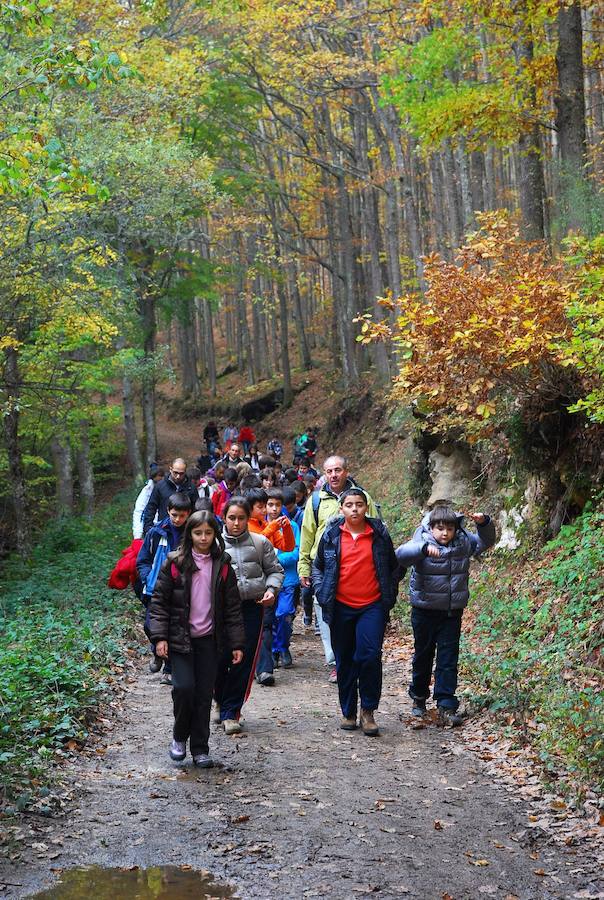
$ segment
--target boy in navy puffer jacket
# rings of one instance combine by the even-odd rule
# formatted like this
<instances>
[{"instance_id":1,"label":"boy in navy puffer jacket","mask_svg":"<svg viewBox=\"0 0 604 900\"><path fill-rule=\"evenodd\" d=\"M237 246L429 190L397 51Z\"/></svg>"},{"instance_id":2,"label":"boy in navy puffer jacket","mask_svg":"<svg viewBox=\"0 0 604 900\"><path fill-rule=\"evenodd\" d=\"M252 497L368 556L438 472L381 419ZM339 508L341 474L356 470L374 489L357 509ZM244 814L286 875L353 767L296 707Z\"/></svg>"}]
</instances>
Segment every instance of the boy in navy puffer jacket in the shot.
<instances>
[{"instance_id":1,"label":"boy in navy puffer jacket","mask_svg":"<svg viewBox=\"0 0 604 900\"><path fill-rule=\"evenodd\" d=\"M412 567L410 585L411 619L414 635L414 653L412 665L412 679L409 692L413 702L412 714L421 717L426 711L426 701L430 695L429 689L435 652L436 664L433 693L442 723L455 726L462 724L462 718L457 713L459 702L455 695L458 675L458 662L462 615L469 598L469 573L470 557L479 555L495 543L495 529L489 517L481 513L471 513L470 518L476 523L478 534L463 529L463 516L448 507L440 505L435 507L424 519L411 540L397 549L396 556L401 566Z\"/></svg>"}]
</instances>

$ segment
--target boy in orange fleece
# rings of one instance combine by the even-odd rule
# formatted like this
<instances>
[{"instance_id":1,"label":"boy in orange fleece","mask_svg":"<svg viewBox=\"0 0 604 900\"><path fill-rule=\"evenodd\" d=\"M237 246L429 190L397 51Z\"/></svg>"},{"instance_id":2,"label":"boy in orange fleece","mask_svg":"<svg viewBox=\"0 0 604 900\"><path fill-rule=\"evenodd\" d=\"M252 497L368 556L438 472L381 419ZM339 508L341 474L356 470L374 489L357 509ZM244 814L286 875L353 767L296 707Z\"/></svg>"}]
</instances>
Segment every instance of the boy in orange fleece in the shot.
<instances>
[{"instance_id":1,"label":"boy in orange fleece","mask_svg":"<svg viewBox=\"0 0 604 900\"><path fill-rule=\"evenodd\" d=\"M271 542L276 550L290 552L294 550L296 542L289 518L285 516L281 516L272 521L266 521L268 496L266 491L261 488L252 488L244 494L251 507L251 515L247 525L250 532L261 534ZM263 631L256 669L257 682L263 686L271 686L275 684L272 650L273 629L275 614L274 607L264 608L263 623Z\"/></svg>"},{"instance_id":2,"label":"boy in orange fleece","mask_svg":"<svg viewBox=\"0 0 604 900\"><path fill-rule=\"evenodd\" d=\"M292 552L295 547L295 539L289 518L284 515L272 521L267 521L267 508L268 496L266 491L261 488L252 488L244 494L251 507L251 516L248 523L248 528L250 532L261 534L269 540L278 551Z\"/></svg>"}]
</instances>

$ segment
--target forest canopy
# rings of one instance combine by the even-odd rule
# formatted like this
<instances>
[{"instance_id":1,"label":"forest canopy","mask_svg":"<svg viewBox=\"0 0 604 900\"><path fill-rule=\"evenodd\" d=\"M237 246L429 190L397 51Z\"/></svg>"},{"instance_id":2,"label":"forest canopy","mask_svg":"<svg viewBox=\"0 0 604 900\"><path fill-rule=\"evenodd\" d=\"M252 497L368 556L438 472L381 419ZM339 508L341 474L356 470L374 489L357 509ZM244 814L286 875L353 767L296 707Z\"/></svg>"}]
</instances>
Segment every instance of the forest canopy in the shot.
<instances>
[{"instance_id":1,"label":"forest canopy","mask_svg":"<svg viewBox=\"0 0 604 900\"><path fill-rule=\"evenodd\" d=\"M170 0L121 2L33 1L4 4L0 16L0 199L4 225L0 246L2 456L4 541L26 553L30 544L28 506L70 513L76 501L91 512L95 482L124 454L136 479L157 455L155 415L158 383L175 374L184 394L217 396L221 366L233 363L250 385L276 377L291 401L293 368L308 368L326 354L346 389L356 388L365 372L386 385L395 377L397 397L419 406L436 428L463 418L468 434L505 423L511 405L536 420L553 401L593 429L604 421L602 302L602 174L604 167L601 5L587 3L517 2L388 3L371 0L307 0L303 3ZM460 360L456 371L426 389L451 360Z\"/></svg>"}]
</instances>

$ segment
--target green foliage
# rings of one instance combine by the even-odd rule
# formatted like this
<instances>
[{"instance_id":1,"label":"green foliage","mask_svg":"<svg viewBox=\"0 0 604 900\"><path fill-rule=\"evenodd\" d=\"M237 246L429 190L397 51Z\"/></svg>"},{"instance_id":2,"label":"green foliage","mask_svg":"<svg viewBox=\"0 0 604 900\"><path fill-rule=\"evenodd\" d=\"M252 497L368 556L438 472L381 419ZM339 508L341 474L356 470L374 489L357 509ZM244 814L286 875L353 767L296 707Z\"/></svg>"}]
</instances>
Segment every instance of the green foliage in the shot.
<instances>
[{"instance_id":1,"label":"green foliage","mask_svg":"<svg viewBox=\"0 0 604 900\"><path fill-rule=\"evenodd\" d=\"M8 800L20 796L20 806L52 775L49 766L56 752L70 740L85 741L90 719L106 691L112 667L120 663L131 632L136 605L131 593L110 591L105 584L121 548L130 541L129 526L132 497L124 495L100 512L91 523L76 518L52 523L43 534L28 565L17 559L9 561L1 587L0 628L3 638L0 648L0 790Z\"/></svg>"},{"instance_id":2,"label":"green foliage","mask_svg":"<svg viewBox=\"0 0 604 900\"><path fill-rule=\"evenodd\" d=\"M472 590L474 618L461 659L467 675L479 686L475 701L519 725L537 749L547 769L554 773L569 772L577 784L604 783L604 706L599 659L604 641L603 617L604 607L604 506L590 507L572 524L564 526L559 535L536 555L512 564L510 557L496 558L491 566L476 577Z\"/></svg>"},{"instance_id":3,"label":"green foliage","mask_svg":"<svg viewBox=\"0 0 604 900\"><path fill-rule=\"evenodd\" d=\"M436 28L414 44L398 47L388 55L395 71L382 78L382 91L385 103L392 103L427 149L438 147L445 138L462 135L477 147L484 141L508 144L517 133L518 106L511 83L479 81L474 72L474 59L479 49L477 35L456 26Z\"/></svg>"},{"instance_id":4,"label":"green foliage","mask_svg":"<svg viewBox=\"0 0 604 900\"><path fill-rule=\"evenodd\" d=\"M576 238L567 243L571 252L568 261L575 270L575 291L567 312L572 324L572 337L561 346L565 359L576 366L583 378L587 395L570 408L572 412L583 411L594 422L604 423L604 233L591 240L584 238Z\"/></svg>"}]
</instances>

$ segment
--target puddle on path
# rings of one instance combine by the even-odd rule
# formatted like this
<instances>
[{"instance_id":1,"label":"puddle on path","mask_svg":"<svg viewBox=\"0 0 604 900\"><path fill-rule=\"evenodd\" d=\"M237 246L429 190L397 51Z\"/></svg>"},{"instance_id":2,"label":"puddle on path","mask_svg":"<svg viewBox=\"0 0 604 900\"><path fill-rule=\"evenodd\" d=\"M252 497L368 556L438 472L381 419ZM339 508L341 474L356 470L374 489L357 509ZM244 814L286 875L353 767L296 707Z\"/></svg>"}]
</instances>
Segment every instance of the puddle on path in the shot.
<instances>
[{"instance_id":1,"label":"puddle on path","mask_svg":"<svg viewBox=\"0 0 604 900\"><path fill-rule=\"evenodd\" d=\"M62 873L58 882L54 887L31 896L37 900L88 900L91 896L98 900L194 900L212 900L220 898L231 898L235 896L232 887L214 882L209 873L173 866L163 866L144 869L107 869L100 867L88 867L69 870Z\"/></svg>"}]
</instances>

